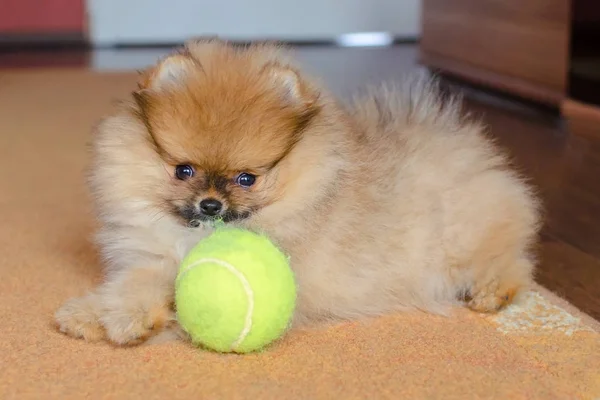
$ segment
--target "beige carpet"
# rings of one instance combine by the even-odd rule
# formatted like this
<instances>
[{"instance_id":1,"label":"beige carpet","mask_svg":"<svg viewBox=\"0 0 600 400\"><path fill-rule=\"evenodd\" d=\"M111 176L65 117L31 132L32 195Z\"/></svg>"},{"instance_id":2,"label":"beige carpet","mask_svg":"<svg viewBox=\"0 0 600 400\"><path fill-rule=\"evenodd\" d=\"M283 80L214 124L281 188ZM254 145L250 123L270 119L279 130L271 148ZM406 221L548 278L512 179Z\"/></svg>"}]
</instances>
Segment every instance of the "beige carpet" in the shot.
<instances>
[{"instance_id":1,"label":"beige carpet","mask_svg":"<svg viewBox=\"0 0 600 400\"><path fill-rule=\"evenodd\" d=\"M105 344L87 344L58 334L52 324L52 313L66 298L81 294L99 280L100 272L94 248L88 242L93 223L81 172L86 162L85 145L91 124L110 107L110 101L128 93L136 81L133 74L109 75L73 70L0 72L0 316L0 399L143 399L201 398L296 399L383 399L463 399L486 398L509 399L600 399L600 337L594 322L542 289L529 293L522 302L493 317L483 317L460 309L450 318L422 315L401 315L289 334L286 338L262 354L240 356L212 354L175 342L119 350Z\"/></svg>"}]
</instances>

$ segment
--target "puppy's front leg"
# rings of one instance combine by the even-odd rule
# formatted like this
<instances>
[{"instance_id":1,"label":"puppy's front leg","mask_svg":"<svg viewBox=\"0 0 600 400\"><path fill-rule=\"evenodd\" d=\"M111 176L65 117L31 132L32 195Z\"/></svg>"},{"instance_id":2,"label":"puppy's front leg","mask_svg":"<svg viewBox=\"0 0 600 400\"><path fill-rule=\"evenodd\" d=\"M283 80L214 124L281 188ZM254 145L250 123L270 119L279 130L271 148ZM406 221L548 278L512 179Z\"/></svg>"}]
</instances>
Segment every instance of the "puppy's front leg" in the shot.
<instances>
[{"instance_id":1,"label":"puppy's front leg","mask_svg":"<svg viewBox=\"0 0 600 400\"><path fill-rule=\"evenodd\" d=\"M106 339L118 345L131 345L141 343L171 324L175 319L172 305L176 267L160 261L153 264L124 268L109 273L106 281L93 291L82 297L69 300L55 314L56 323L61 331L71 336L91 341Z\"/></svg>"},{"instance_id":2,"label":"puppy's front leg","mask_svg":"<svg viewBox=\"0 0 600 400\"><path fill-rule=\"evenodd\" d=\"M55 321L59 330L64 333L70 336L92 342L102 340L106 338L106 333L104 328L100 322L100 317L103 313L103 304L99 295L96 291L92 291L84 296L68 300L55 312Z\"/></svg>"},{"instance_id":3,"label":"puppy's front leg","mask_svg":"<svg viewBox=\"0 0 600 400\"><path fill-rule=\"evenodd\" d=\"M158 265L133 267L117 271L97 290L103 304L103 312L98 319L105 329L107 338L112 342L119 345L131 345L141 343L175 322L173 307L174 287L176 268L159 263Z\"/></svg>"}]
</instances>

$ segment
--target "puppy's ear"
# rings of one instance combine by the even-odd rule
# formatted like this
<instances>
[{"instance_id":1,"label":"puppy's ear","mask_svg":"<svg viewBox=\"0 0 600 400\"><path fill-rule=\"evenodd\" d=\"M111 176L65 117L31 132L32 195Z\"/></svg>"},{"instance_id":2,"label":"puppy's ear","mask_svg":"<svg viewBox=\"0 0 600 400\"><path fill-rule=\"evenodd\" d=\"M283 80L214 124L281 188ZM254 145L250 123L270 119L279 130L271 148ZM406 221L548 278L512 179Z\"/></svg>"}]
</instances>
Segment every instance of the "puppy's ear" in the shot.
<instances>
[{"instance_id":1,"label":"puppy's ear","mask_svg":"<svg viewBox=\"0 0 600 400\"><path fill-rule=\"evenodd\" d=\"M177 54L166 57L155 66L143 72L142 73L138 82L138 86L140 90L148 89L156 91L179 84L196 69L202 68L198 62L186 54Z\"/></svg>"},{"instance_id":2,"label":"puppy's ear","mask_svg":"<svg viewBox=\"0 0 600 400\"><path fill-rule=\"evenodd\" d=\"M263 71L270 83L279 92L284 103L288 107L295 110L295 134L300 135L313 119L320 112L320 106L318 102L319 96L319 92L302 79L297 71L290 67L281 65L276 63L272 63L266 65Z\"/></svg>"},{"instance_id":3,"label":"puppy's ear","mask_svg":"<svg viewBox=\"0 0 600 400\"><path fill-rule=\"evenodd\" d=\"M318 96L318 92L311 87L301 79L299 73L291 67L285 66L275 63L268 63L263 70L263 74L267 74L268 78L275 87L280 92L283 99L291 106L306 108L311 108L317 102Z\"/></svg>"}]
</instances>

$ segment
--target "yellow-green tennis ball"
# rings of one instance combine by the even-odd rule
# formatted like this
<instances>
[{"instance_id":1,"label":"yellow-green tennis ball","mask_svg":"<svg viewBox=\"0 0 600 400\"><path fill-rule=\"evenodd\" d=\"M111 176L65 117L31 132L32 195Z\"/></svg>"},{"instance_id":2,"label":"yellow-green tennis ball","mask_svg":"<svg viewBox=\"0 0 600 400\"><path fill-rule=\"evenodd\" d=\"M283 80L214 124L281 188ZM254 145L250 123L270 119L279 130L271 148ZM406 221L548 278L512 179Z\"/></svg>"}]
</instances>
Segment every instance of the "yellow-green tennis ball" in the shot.
<instances>
[{"instance_id":1,"label":"yellow-green tennis ball","mask_svg":"<svg viewBox=\"0 0 600 400\"><path fill-rule=\"evenodd\" d=\"M230 228L221 228L197 244L182 262L176 281L175 301L178 322L191 337L193 343L220 352L247 353L261 349L282 336L290 324L295 307L296 297L296 284L286 256L266 237L246 230Z\"/></svg>"}]
</instances>

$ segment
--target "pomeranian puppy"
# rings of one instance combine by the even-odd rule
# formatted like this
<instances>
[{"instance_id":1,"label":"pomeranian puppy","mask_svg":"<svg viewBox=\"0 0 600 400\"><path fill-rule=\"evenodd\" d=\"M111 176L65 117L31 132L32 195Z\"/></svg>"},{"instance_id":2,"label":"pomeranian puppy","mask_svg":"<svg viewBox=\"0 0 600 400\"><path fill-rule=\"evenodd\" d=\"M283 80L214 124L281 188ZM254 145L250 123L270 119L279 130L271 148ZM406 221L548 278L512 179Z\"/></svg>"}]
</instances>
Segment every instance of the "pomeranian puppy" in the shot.
<instances>
[{"instance_id":1,"label":"pomeranian puppy","mask_svg":"<svg viewBox=\"0 0 600 400\"><path fill-rule=\"evenodd\" d=\"M174 282L179 263L193 245L210 233L215 220L266 234L290 256L299 289L294 325L379 315L413 309L442 313L450 306L463 303L477 312L495 312L531 283L534 264L532 249L540 223L536 197L478 125L462 118L457 100L442 101L434 83L420 77L399 87L369 90L350 105L342 104L294 66L280 47L266 44L239 48L218 40L193 41L142 73L134 96L99 124L93 138L93 154L89 180L101 226L97 238L106 266L105 282L83 297L69 300L55 315L60 331L88 341L106 339L117 345L137 344L170 327L177 328L173 306Z\"/></svg>"}]
</instances>

